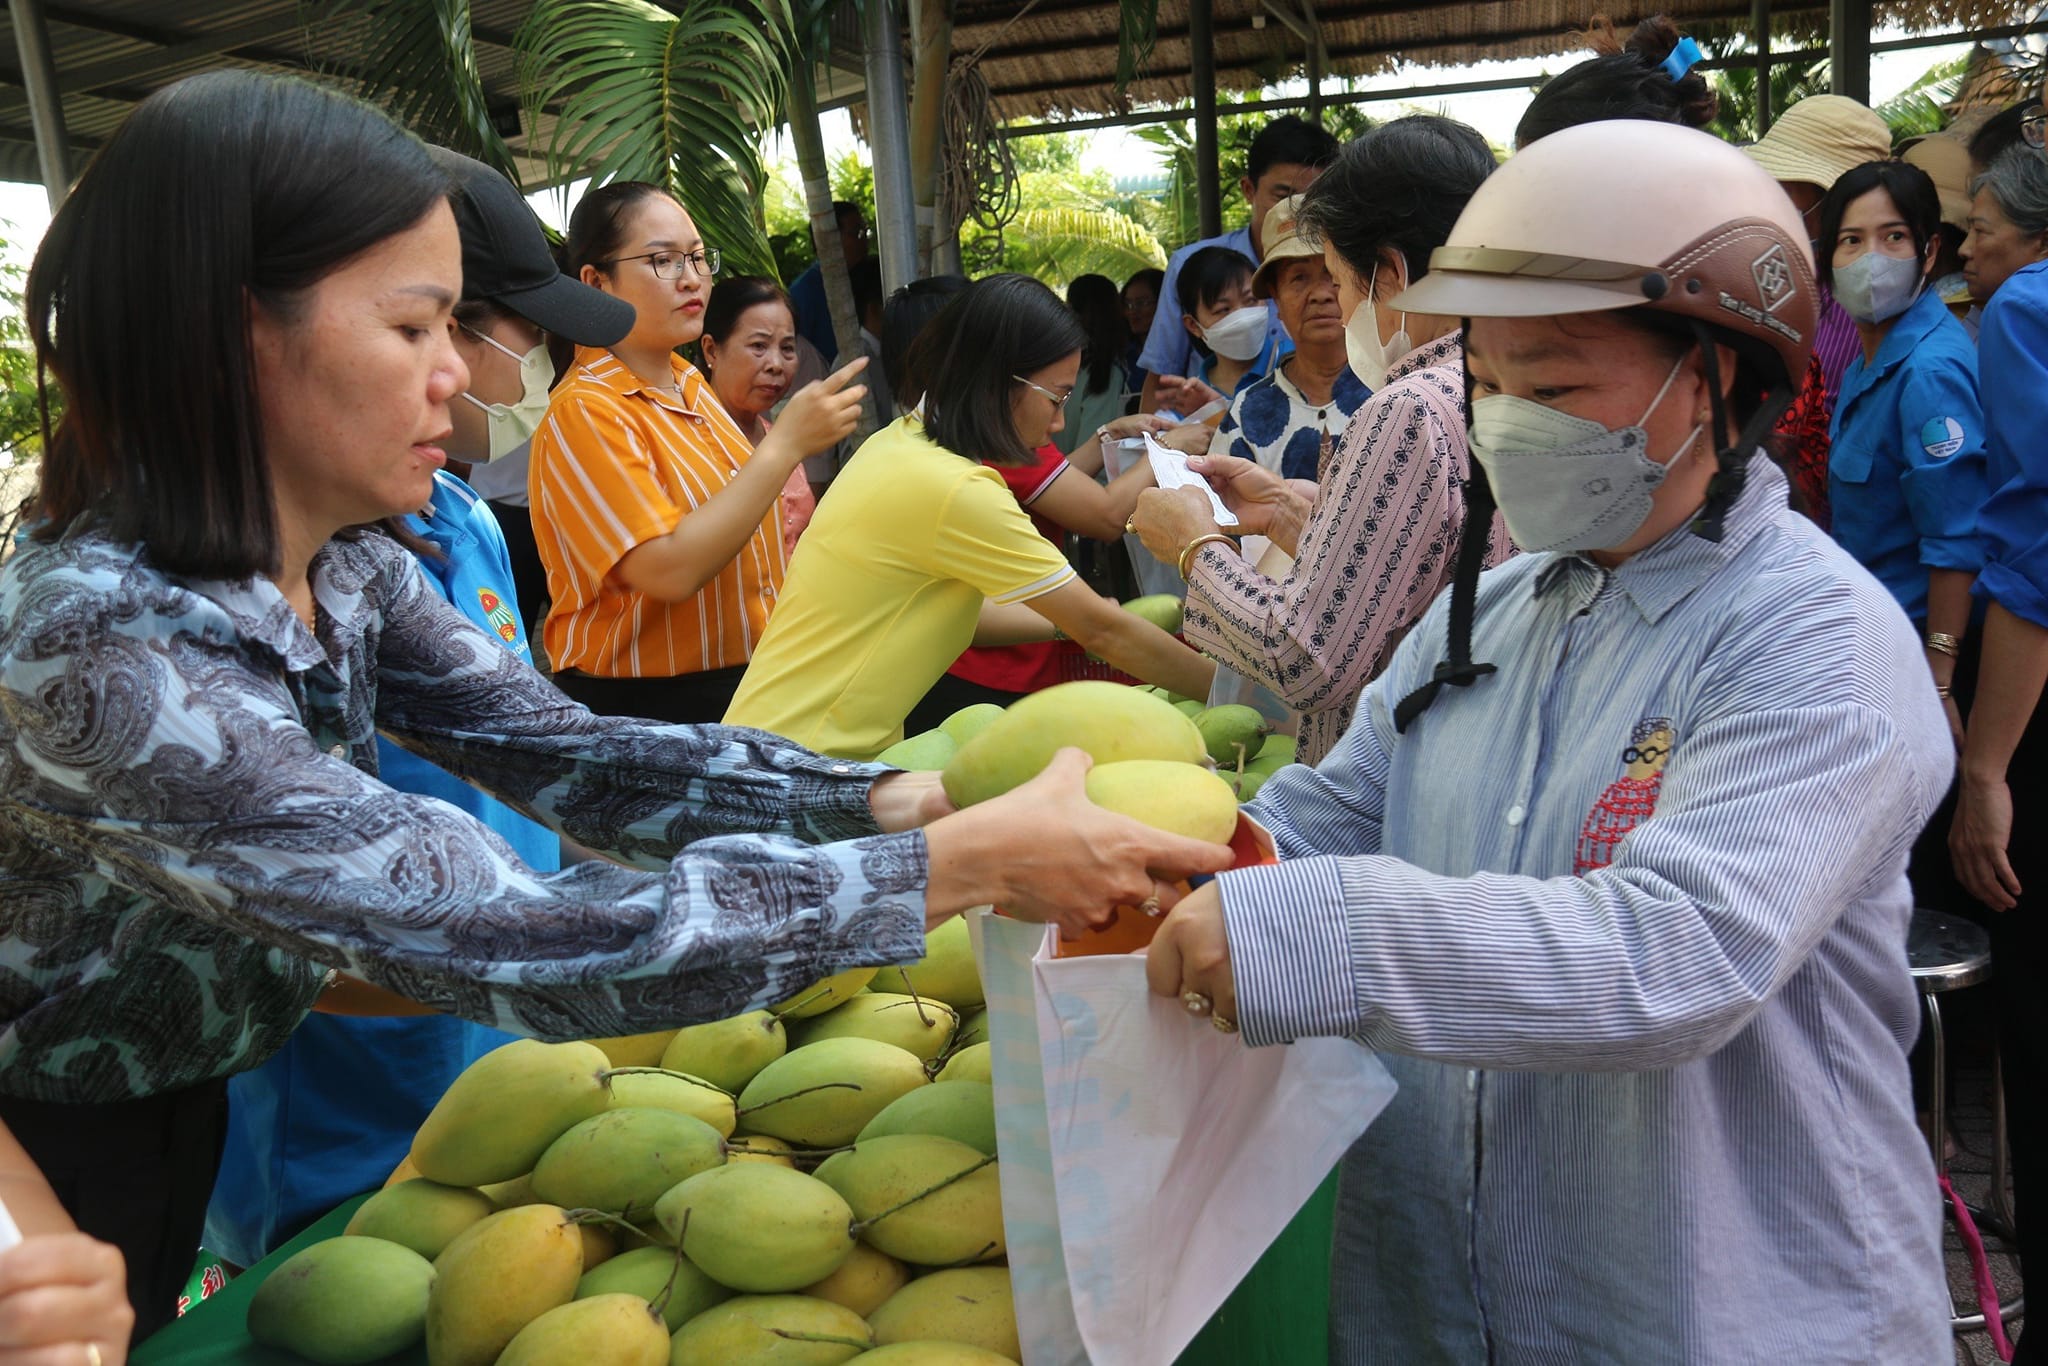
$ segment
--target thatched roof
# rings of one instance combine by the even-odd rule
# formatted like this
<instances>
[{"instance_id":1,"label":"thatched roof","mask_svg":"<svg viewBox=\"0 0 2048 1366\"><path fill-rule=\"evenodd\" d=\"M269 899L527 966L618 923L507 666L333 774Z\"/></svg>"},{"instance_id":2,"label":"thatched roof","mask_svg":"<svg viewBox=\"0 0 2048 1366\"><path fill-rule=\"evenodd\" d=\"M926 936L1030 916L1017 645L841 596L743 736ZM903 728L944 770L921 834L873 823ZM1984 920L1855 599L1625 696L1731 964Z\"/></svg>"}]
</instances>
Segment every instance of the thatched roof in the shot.
<instances>
[{"instance_id":1,"label":"thatched roof","mask_svg":"<svg viewBox=\"0 0 2048 1366\"><path fill-rule=\"evenodd\" d=\"M1678 0L1668 5L1570 0L1405 0L1212 0L1218 90L1247 91L1304 73L1305 42L1275 12L1299 19L1306 7L1318 21L1330 76L1370 76L1404 64L1441 67L1487 60L1567 55L1584 50L1572 32L1603 11L1624 27L1652 13L1670 13L1689 31L1749 32L1750 0ZM1191 97L1187 0L1160 0L1157 43L1136 80L1119 96L1113 84L1118 48L1118 9L1097 0L958 0L953 48L957 55L987 47L980 66L1004 118L1118 113L1134 105L1185 102ZM1995 26L2017 22L2022 0L1875 0L1875 22L1923 31ZM1805 40L1825 43L1827 0L1773 0L1773 30L1777 44Z\"/></svg>"}]
</instances>

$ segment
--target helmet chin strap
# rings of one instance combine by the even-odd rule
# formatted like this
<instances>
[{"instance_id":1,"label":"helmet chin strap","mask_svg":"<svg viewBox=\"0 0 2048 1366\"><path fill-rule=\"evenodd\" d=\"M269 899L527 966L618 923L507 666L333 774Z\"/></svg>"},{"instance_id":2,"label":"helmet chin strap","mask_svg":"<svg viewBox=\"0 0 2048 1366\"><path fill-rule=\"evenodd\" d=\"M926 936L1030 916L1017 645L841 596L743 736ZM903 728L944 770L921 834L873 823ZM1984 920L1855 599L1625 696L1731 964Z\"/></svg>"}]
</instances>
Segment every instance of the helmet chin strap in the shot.
<instances>
[{"instance_id":1,"label":"helmet chin strap","mask_svg":"<svg viewBox=\"0 0 2048 1366\"><path fill-rule=\"evenodd\" d=\"M1472 638L1476 606L1476 587L1483 568L1496 505L1483 469L1469 451L1468 442L1464 516L1454 569L1447 626L1448 658L1438 663L1430 679L1403 697L1395 707L1393 718L1396 734L1404 733L1410 724L1435 701L1445 684L1464 687L1497 670L1497 665L1472 660ZM1460 359L1464 382L1466 428L1470 431L1472 379L1462 337L1469 334L1469 319L1461 319Z\"/></svg>"},{"instance_id":2,"label":"helmet chin strap","mask_svg":"<svg viewBox=\"0 0 2048 1366\"><path fill-rule=\"evenodd\" d=\"M1725 518L1746 485L1749 461L1764 438L1774 427L1794 397L1787 385L1775 384L1731 444L1719 444L1728 427L1717 346L1707 327L1696 319L1689 324L1698 345L1709 390L1713 439L1716 444L1716 471L1708 485L1706 499L1691 525L1692 533L1706 541L1718 543L1725 533Z\"/></svg>"}]
</instances>

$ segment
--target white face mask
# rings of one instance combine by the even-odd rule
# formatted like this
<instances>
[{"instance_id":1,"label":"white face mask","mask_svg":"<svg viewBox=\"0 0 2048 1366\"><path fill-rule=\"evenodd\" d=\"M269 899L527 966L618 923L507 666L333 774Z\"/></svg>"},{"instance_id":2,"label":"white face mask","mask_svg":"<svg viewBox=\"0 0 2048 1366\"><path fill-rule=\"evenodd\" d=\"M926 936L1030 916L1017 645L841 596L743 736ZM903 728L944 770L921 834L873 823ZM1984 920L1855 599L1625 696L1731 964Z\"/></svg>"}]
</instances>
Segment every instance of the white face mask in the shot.
<instances>
[{"instance_id":1,"label":"white face mask","mask_svg":"<svg viewBox=\"0 0 2048 1366\"><path fill-rule=\"evenodd\" d=\"M471 336L518 362L521 374L523 395L516 404L485 403L465 390L460 396L485 413L488 427L488 452L485 463L496 460L516 450L529 441L545 416L549 403L549 391L553 376L553 365L545 342L522 356L490 337L465 326Z\"/></svg>"},{"instance_id":2,"label":"white face mask","mask_svg":"<svg viewBox=\"0 0 2048 1366\"><path fill-rule=\"evenodd\" d=\"M1232 311L1203 331L1203 340L1218 355L1237 362L1251 362L1259 356L1268 330L1268 308L1262 303Z\"/></svg>"},{"instance_id":3,"label":"white face mask","mask_svg":"<svg viewBox=\"0 0 2048 1366\"><path fill-rule=\"evenodd\" d=\"M1371 273L1365 299L1354 311L1345 327L1347 359L1353 372L1370 390L1377 391L1384 386L1389 369L1413 350L1413 344L1405 326L1405 311L1401 315L1401 322L1389 340L1383 344L1380 339L1375 297L1377 261ZM1407 288L1404 263L1401 289Z\"/></svg>"},{"instance_id":4,"label":"white face mask","mask_svg":"<svg viewBox=\"0 0 2048 1366\"><path fill-rule=\"evenodd\" d=\"M1575 552L1608 549L1621 545L1642 528L1652 512L1652 494L1668 474L1669 465L1650 458L1644 426L1669 391L1685 361L1682 354L1638 423L1615 430L1510 394L1485 397L1472 402L1471 451L1484 470L1513 540L1525 551ZM1672 459L1690 448L1704 428L1701 423L1684 438Z\"/></svg>"},{"instance_id":5,"label":"white face mask","mask_svg":"<svg viewBox=\"0 0 2048 1366\"><path fill-rule=\"evenodd\" d=\"M1868 324L1884 322L1905 312L1917 298L1924 281L1919 261L1870 251L1832 272L1832 286L1835 297L1852 319Z\"/></svg>"}]
</instances>

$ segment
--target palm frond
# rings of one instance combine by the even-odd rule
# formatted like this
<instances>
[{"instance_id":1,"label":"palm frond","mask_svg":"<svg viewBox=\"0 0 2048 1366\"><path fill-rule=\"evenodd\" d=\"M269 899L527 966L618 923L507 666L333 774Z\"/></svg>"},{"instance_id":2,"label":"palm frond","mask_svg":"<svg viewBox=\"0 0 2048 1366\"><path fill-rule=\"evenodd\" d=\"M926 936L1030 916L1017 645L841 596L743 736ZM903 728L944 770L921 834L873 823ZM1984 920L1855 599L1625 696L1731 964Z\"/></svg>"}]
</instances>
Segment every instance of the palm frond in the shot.
<instances>
[{"instance_id":1,"label":"palm frond","mask_svg":"<svg viewBox=\"0 0 2048 1366\"><path fill-rule=\"evenodd\" d=\"M556 119L544 155L555 178L642 179L669 186L694 217L706 240L718 245L737 270L772 271L774 258L753 207L767 181L758 141L781 107L790 53L790 11L785 0L685 0L674 13L640 0L539 0L516 38L529 127L539 128L544 110Z\"/></svg>"},{"instance_id":2,"label":"palm frond","mask_svg":"<svg viewBox=\"0 0 2048 1366\"><path fill-rule=\"evenodd\" d=\"M368 4L344 4L339 0L309 0L304 7L308 21L348 17L360 35L359 92L423 138L455 149L494 167L518 182L517 166L488 105L475 53L470 0L374 0Z\"/></svg>"},{"instance_id":3,"label":"palm frond","mask_svg":"<svg viewBox=\"0 0 2048 1366\"><path fill-rule=\"evenodd\" d=\"M1111 210L1064 207L1023 209L1002 233L1009 258L1014 265L1061 288L1079 275L1094 272L1121 279L1143 267L1164 267L1167 258L1157 239L1137 221Z\"/></svg>"},{"instance_id":4,"label":"palm frond","mask_svg":"<svg viewBox=\"0 0 2048 1366\"><path fill-rule=\"evenodd\" d=\"M1119 0L1119 43L1114 89L1120 97L1139 71L1150 59L1157 37L1159 0Z\"/></svg>"},{"instance_id":5,"label":"palm frond","mask_svg":"<svg viewBox=\"0 0 2048 1366\"><path fill-rule=\"evenodd\" d=\"M1899 94L1877 106L1876 110L1889 126L1895 142L1940 131L1949 121L1948 108L1959 95L1968 77L1971 63L1967 55L1933 66Z\"/></svg>"}]
</instances>

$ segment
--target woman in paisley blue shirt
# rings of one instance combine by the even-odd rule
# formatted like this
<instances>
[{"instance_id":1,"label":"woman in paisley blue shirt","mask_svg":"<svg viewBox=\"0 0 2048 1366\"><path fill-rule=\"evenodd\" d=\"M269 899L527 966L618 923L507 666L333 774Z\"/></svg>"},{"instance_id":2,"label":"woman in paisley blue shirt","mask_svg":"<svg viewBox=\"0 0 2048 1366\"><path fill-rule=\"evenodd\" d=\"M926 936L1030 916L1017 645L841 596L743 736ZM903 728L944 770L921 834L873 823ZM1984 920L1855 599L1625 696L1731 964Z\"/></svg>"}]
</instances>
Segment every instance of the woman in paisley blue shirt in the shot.
<instances>
[{"instance_id":1,"label":"woman in paisley blue shirt","mask_svg":"<svg viewBox=\"0 0 2048 1366\"><path fill-rule=\"evenodd\" d=\"M622 1034L724 1016L782 998L831 971L916 957L926 927L979 902L1076 924L1168 889L1162 880L1226 864L1228 850L1166 836L1087 806L1073 754L1009 798L949 814L933 778L820 757L761 732L598 718L572 702L429 588L390 520L426 505L465 372L447 333L462 274L447 181L419 143L375 111L303 81L217 72L152 95L102 150L50 226L27 289L38 359L63 387L67 408L43 455L39 525L0 571L0 1111L81 1227L123 1249L140 1333L165 1320L192 1252L219 1148L223 1080L274 1052L336 972L482 1024L547 1038ZM471 815L378 781L380 733L576 842L620 859L537 873Z\"/></svg>"}]
</instances>

